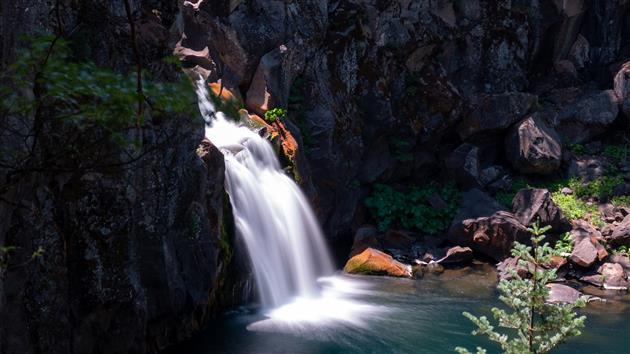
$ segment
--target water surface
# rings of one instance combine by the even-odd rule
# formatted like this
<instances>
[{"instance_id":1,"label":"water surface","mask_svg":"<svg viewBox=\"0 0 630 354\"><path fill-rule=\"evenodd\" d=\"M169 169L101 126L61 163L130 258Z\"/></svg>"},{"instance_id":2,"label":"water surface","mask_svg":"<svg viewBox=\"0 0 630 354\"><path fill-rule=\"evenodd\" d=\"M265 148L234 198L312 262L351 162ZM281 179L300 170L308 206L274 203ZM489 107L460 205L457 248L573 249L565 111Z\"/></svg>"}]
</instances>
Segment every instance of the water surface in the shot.
<instances>
[{"instance_id":1,"label":"water surface","mask_svg":"<svg viewBox=\"0 0 630 354\"><path fill-rule=\"evenodd\" d=\"M464 269L448 271L439 276L428 275L418 280L377 277L338 275L332 278L340 283L332 287L342 294L332 294L328 302L290 306L275 314L244 310L227 315L211 323L202 333L186 344L177 348L177 353L265 353L452 353L457 344L472 349L478 345L485 346L489 353L499 353L498 349L479 337L470 336L473 325L460 314L464 311L489 315L491 307L498 305L495 289L496 276L489 266L477 266ZM571 340L553 353L630 353L630 312L628 297L624 295L600 304L591 303L585 311L588 316L587 327L582 336Z\"/></svg>"}]
</instances>

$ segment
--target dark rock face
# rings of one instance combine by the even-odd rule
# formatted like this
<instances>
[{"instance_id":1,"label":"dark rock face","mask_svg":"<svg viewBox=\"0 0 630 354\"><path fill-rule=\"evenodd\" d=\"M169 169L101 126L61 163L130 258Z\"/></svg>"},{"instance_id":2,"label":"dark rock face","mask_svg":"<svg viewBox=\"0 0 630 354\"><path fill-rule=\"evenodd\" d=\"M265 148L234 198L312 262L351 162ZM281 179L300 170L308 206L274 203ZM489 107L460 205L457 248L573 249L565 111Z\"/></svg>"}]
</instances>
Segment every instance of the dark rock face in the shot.
<instances>
[{"instance_id":1,"label":"dark rock face","mask_svg":"<svg viewBox=\"0 0 630 354\"><path fill-rule=\"evenodd\" d=\"M553 201L548 190L544 189L523 189L517 193L513 200L512 206L516 218L524 225L529 226L538 220L541 226L552 226L551 232L555 233L559 233L567 231L571 229L571 225L565 217L560 209Z\"/></svg>"},{"instance_id":2,"label":"dark rock face","mask_svg":"<svg viewBox=\"0 0 630 354\"><path fill-rule=\"evenodd\" d=\"M63 133L75 129L72 122L44 125L33 158L45 160L48 151L57 151L67 144L68 150L54 161L58 166L73 166L73 149L82 150L96 146L109 157L95 166L28 171L1 193L0 247L16 247L10 254L1 256L8 263L0 272L0 352L9 354L45 352L64 353L155 352L192 334L213 314L242 302L250 289L247 261L230 228L230 211L225 205L223 155L207 141L199 147L204 131L202 121L179 116L156 118L149 111L141 130L131 129L130 136L141 136L144 146L155 147L136 159L129 159L129 152L124 147L109 143L98 130L83 132L79 141L68 144ZM75 6L63 5L62 20L68 27L81 22L73 38L79 57L124 73L129 72L132 64L129 29L121 1L87 1ZM177 6L159 2L136 2L134 8L144 68L161 80L181 75L163 65L162 59L171 52L169 30L177 13ZM54 27L49 3L18 1L2 4L2 64L12 61L17 36ZM0 177L4 181L8 174L0 168ZM161 17L151 16L151 9L161 13ZM4 132L0 141L4 147L7 142ZM228 277L227 271L238 275Z\"/></svg>"},{"instance_id":3,"label":"dark rock face","mask_svg":"<svg viewBox=\"0 0 630 354\"><path fill-rule=\"evenodd\" d=\"M506 129L525 115L537 101L537 96L526 93L514 92L487 96L482 98L478 107L460 124L459 133L463 140L476 134L489 131Z\"/></svg>"},{"instance_id":4,"label":"dark rock face","mask_svg":"<svg viewBox=\"0 0 630 354\"><path fill-rule=\"evenodd\" d=\"M505 143L505 147L507 158L515 169L522 173L529 174L550 174L556 171L560 167L562 156L562 152L559 135L551 128L539 117L535 115L527 118L515 125L507 135Z\"/></svg>"}]
</instances>

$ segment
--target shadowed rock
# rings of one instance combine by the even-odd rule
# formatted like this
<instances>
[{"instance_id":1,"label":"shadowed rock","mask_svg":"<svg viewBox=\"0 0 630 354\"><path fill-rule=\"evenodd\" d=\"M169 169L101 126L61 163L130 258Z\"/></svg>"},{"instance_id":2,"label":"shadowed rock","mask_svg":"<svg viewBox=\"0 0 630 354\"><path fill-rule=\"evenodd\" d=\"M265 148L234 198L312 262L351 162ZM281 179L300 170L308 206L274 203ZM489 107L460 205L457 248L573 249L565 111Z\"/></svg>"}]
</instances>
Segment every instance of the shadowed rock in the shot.
<instances>
[{"instance_id":1,"label":"shadowed rock","mask_svg":"<svg viewBox=\"0 0 630 354\"><path fill-rule=\"evenodd\" d=\"M505 144L507 158L515 169L522 173L531 174L549 174L554 172L560 167L562 155L562 151L559 137L553 128L549 127L545 121L536 114L526 118L514 126L506 137Z\"/></svg>"}]
</instances>

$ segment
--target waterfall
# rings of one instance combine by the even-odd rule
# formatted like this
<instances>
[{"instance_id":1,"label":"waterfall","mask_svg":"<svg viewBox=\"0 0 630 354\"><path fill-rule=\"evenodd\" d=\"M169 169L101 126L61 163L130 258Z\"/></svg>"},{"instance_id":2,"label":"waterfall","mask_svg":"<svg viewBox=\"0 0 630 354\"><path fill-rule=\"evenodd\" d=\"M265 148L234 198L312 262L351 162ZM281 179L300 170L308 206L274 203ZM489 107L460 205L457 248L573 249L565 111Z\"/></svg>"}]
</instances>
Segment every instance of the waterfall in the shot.
<instances>
[{"instance_id":1,"label":"waterfall","mask_svg":"<svg viewBox=\"0 0 630 354\"><path fill-rule=\"evenodd\" d=\"M200 80L197 85L199 108L207 124L205 135L224 155L226 170L226 189L232 205L237 235L245 242L252 265L257 287L263 307L272 308L288 303L294 298L315 298L319 296L318 277L332 275L334 269L320 227L307 199L298 186L283 171L270 142L248 128L230 120L221 112L217 112L213 103L208 100L208 94L204 80Z\"/></svg>"}]
</instances>

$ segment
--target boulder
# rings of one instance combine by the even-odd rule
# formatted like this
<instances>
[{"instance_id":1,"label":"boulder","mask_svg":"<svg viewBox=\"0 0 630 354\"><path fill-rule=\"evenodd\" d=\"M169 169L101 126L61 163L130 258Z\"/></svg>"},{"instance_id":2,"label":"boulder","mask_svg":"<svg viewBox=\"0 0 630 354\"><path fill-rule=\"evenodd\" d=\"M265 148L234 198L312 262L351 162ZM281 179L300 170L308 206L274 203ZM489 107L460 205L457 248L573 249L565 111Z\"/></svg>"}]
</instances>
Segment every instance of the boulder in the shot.
<instances>
[{"instance_id":1,"label":"boulder","mask_svg":"<svg viewBox=\"0 0 630 354\"><path fill-rule=\"evenodd\" d=\"M580 278L581 281L586 282L605 289L614 290L626 290L628 287L628 283L624 269L619 263L605 263L599 267L597 274L585 276Z\"/></svg>"},{"instance_id":2,"label":"boulder","mask_svg":"<svg viewBox=\"0 0 630 354\"><path fill-rule=\"evenodd\" d=\"M267 110L286 104L286 98L288 95L289 87L284 69L284 62L289 53L288 47L282 45L274 50L264 55L261 59L247 92L246 104L248 108L260 115L264 115Z\"/></svg>"},{"instance_id":3,"label":"boulder","mask_svg":"<svg viewBox=\"0 0 630 354\"><path fill-rule=\"evenodd\" d=\"M562 151L559 137L555 130L547 125L545 121L537 115L533 115L524 119L515 125L506 136L505 143L506 156L508 160L517 171L527 174L549 174L555 172L561 166Z\"/></svg>"},{"instance_id":4,"label":"boulder","mask_svg":"<svg viewBox=\"0 0 630 354\"><path fill-rule=\"evenodd\" d=\"M479 148L472 144L464 143L453 151L446 161L446 166L450 174L460 188L464 190L472 188L477 188L481 187L480 176Z\"/></svg>"},{"instance_id":5,"label":"boulder","mask_svg":"<svg viewBox=\"0 0 630 354\"><path fill-rule=\"evenodd\" d=\"M372 248L368 248L359 254L354 256L348 260L344 268L344 272L352 274L379 275L387 275L397 277L405 277L410 278L412 275L412 271L411 266L401 263L395 260L388 254Z\"/></svg>"},{"instance_id":6,"label":"boulder","mask_svg":"<svg viewBox=\"0 0 630 354\"><path fill-rule=\"evenodd\" d=\"M481 99L479 105L460 125L458 131L461 138L465 140L476 134L489 131L507 129L531 110L530 109L537 103L537 96L528 93L516 92L510 92L501 94L487 95Z\"/></svg>"},{"instance_id":7,"label":"boulder","mask_svg":"<svg viewBox=\"0 0 630 354\"><path fill-rule=\"evenodd\" d=\"M462 222L462 228L459 233L451 235L453 242L470 247L474 250L497 261L501 261L510 254L514 241L525 243L530 241L530 235L525 226L518 221L512 213L502 211L498 211L490 216L473 219L467 219Z\"/></svg>"},{"instance_id":8,"label":"boulder","mask_svg":"<svg viewBox=\"0 0 630 354\"><path fill-rule=\"evenodd\" d=\"M621 222L614 230L611 236L609 236L608 241L613 247L626 246L626 247L630 246L630 215L627 215Z\"/></svg>"},{"instance_id":9,"label":"boulder","mask_svg":"<svg viewBox=\"0 0 630 354\"><path fill-rule=\"evenodd\" d=\"M456 246L449 248L445 256L436 262L446 265L457 264L464 264L472 261L473 257L473 252L471 248L467 247Z\"/></svg>"},{"instance_id":10,"label":"boulder","mask_svg":"<svg viewBox=\"0 0 630 354\"><path fill-rule=\"evenodd\" d=\"M562 109L558 112L554 119L557 124L556 128L560 132L564 139L573 143L582 143L587 142L598 135L603 133L617 118L619 110L618 98L613 90L606 90L587 93L573 101L565 103Z\"/></svg>"},{"instance_id":11,"label":"boulder","mask_svg":"<svg viewBox=\"0 0 630 354\"><path fill-rule=\"evenodd\" d=\"M551 283L546 285L549 290L549 297L547 302L552 303L574 303L582 297L582 293L566 285L555 283Z\"/></svg>"},{"instance_id":12,"label":"boulder","mask_svg":"<svg viewBox=\"0 0 630 354\"><path fill-rule=\"evenodd\" d=\"M625 62L615 76L614 81L614 91L620 101L621 110L626 117L630 117L630 62Z\"/></svg>"},{"instance_id":13,"label":"boulder","mask_svg":"<svg viewBox=\"0 0 630 354\"><path fill-rule=\"evenodd\" d=\"M574 243L574 248L570 257L570 260L577 265L586 268L590 267L595 264L596 261L601 261L609 255L603 246L598 242L601 238L601 234L591 225L588 222L580 220L575 223L571 232L571 237Z\"/></svg>"},{"instance_id":14,"label":"boulder","mask_svg":"<svg viewBox=\"0 0 630 354\"><path fill-rule=\"evenodd\" d=\"M529 272L528 267L520 264L519 263L520 258L516 257L508 257L502 261L497 265L497 269L499 276L500 280L509 280L513 278L511 270L516 270L517 274L522 278L528 277Z\"/></svg>"},{"instance_id":15,"label":"boulder","mask_svg":"<svg viewBox=\"0 0 630 354\"><path fill-rule=\"evenodd\" d=\"M564 216L561 209L554 203L551 197L551 193L546 189L522 189L516 195L513 200L512 206L515 216L523 225L528 226L532 225L535 221L539 220L541 226L552 226L552 233L559 233L571 230L571 224Z\"/></svg>"}]
</instances>

